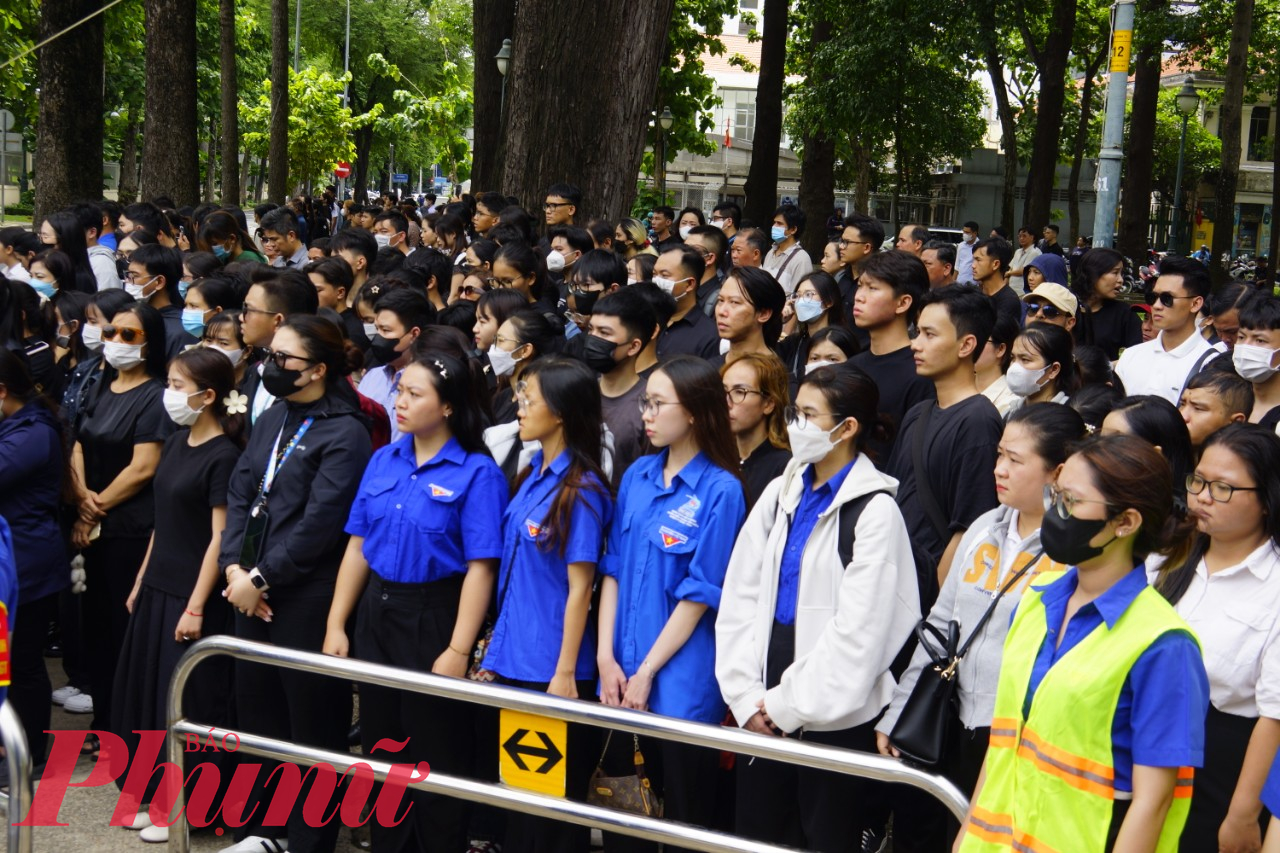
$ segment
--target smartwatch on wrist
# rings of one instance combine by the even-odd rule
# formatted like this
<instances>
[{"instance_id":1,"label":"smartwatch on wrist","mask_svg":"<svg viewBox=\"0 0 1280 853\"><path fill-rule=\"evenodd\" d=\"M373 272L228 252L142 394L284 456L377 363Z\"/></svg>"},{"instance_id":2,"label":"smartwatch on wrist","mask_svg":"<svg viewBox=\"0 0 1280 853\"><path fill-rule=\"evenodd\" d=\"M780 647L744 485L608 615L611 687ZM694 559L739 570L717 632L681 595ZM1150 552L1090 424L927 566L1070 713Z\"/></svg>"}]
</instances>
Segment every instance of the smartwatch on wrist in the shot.
<instances>
[{"instance_id":1,"label":"smartwatch on wrist","mask_svg":"<svg viewBox=\"0 0 1280 853\"><path fill-rule=\"evenodd\" d=\"M249 571L249 577L254 588L260 591L265 591L269 589L268 582L257 567Z\"/></svg>"}]
</instances>

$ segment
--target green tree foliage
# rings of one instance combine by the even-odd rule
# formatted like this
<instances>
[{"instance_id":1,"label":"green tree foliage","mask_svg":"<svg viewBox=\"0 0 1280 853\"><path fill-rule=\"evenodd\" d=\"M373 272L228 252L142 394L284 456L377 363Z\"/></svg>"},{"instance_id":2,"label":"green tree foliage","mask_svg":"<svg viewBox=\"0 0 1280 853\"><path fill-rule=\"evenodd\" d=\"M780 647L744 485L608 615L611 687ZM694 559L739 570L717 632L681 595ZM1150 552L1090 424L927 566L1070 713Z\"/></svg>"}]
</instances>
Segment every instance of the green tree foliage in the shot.
<instances>
[{"instance_id":1,"label":"green tree foliage","mask_svg":"<svg viewBox=\"0 0 1280 853\"><path fill-rule=\"evenodd\" d=\"M1153 153L1153 189L1164 198L1170 198L1174 192L1179 145L1182 129L1182 117L1176 106L1177 89L1167 88L1158 95L1155 146ZM1200 181L1214 177L1221 164L1222 142L1194 117L1188 122L1182 188L1184 193L1193 193Z\"/></svg>"},{"instance_id":2,"label":"green tree foliage","mask_svg":"<svg viewBox=\"0 0 1280 853\"><path fill-rule=\"evenodd\" d=\"M18 0L12 3L0 4L0 52L0 63L13 61L0 71L0 106L13 112L19 128L27 127L35 120L36 100L32 95L36 87L37 55L32 52L20 59L15 59L34 45L38 28L39 12L37 3L32 0Z\"/></svg>"},{"instance_id":3,"label":"green tree foliage","mask_svg":"<svg viewBox=\"0 0 1280 853\"><path fill-rule=\"evenodd\" d=\"M739 6L736 0L677 0L667 36L667 58L660 69L655 114L669 107L674 118L672 128L666 132L668 160L674 160L679 150L709 156L716 151L716 144L706 136L724 130L713 125L712 110L722 102L715 92L715 82L706 72L703 55L724 56L727 50L719 37L723 32L724 17L736 14ZM647 152L641 168L652 175L655 157ZM655 121L649 126L650 144L656 143L659 127ZM737 54L729 59L734 64L747 67L746 59Z\"/></svg>"}]
</instances>

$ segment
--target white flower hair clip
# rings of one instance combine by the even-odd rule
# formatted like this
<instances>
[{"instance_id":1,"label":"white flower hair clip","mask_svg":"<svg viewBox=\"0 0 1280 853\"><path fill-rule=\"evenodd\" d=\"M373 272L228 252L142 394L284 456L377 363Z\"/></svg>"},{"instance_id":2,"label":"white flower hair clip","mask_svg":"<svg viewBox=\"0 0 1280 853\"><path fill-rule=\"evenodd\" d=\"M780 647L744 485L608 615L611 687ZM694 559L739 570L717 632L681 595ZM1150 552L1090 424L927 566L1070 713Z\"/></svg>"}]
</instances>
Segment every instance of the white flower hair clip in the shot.
<instances>
[{"instance_id":1,"label":"white flower hair clip","mask_svg":"<svg viewBox=\"0 0 1280 853\"><path fill-rule=\"evenodd\" d=\"M245 395L236 390L232 390L226 398L224 398L223 403L229 415L245 414L248 409L248 404L249 398Z\"/></svg>"},{"instance_id":2,"label":"white flower hair clip","mask_svg":"<svg viewBox=\"0 0 1280 853\"><path fill-rule=\"evenodd\" d=\"M438 368L441 378L446 379L448 378L448 374L444 364L440 360L436 360L432 363Z\"/></svg>"}]
</instances>

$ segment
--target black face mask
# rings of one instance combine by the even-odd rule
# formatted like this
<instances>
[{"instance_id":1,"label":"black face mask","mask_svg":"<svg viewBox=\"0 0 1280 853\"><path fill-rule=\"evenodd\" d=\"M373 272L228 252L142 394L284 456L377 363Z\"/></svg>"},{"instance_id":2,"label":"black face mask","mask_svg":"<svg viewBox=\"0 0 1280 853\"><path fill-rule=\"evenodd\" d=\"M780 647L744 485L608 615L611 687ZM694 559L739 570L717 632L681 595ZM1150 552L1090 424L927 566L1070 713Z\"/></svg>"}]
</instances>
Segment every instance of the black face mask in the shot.
<instances>
[{"instance_id":1,"label":"black face mask","mask_svg":"<svg viewBox=\"0 0 1280 853\"><path fill-rule=\"evenodd\" d=\"M572 294L574 298L577 313L581 315L589 315L601 295L601 291L581 291L573 290Z\"/></svg>"},{"instance_id":2,"label":"black face mask","mask_svg":"<svg viewBox=\"0 0 1280 853\"><path fill-rule=\"evenodd\" d=\"M619 345L595 335L588 335L585 341L584 350L584 361L590 369L602 374L611 372L615 368L617 363L614 357L614 353Z\"/></svg>"},{"instance_id":3,"label":"black face mask","mask_svg":"<svg viewBox=\"0 0 1280 853\"><path fill-rule=\"evenodd\" d=\"M1044 515L1040 535L1045 554L1055 561L1070 566L1076 566L1102 554L1105 549L1116 537L1100 546L1090 546L1090 542L1108 523L1107 519L1087 520L1071 517L1063 519L1052 506Z\"/></svg>"},{"instance_id":4,"label":"black face mask","mask_svg":"<svg viewBox=\"0 0 1280 853\"><path fill-rule=\"evenodd\" d=\"M56 344L59 348L66 349L70 349L71 345L71 337L67 335L56 335Z\"/></svg>"},{"instance_id":5,"label":"black face mask","mask_svg":"<svg viewBox=\"0 0 1280 853\"><path fill-rule=\"evenodd\" d=\"M379 334L372 338L369 351L372 362L377 366L385 365L395 360L400 354L396 349L399 344L399 339L387 338Z\"/></svg>"},{"instance_id":6,"label":"black face mask","mask_svg":"<svg viewBox=\"0 0 1280 853\"><path fill-rule=\"evenodd\" d=\"M261 378L263 387L274 397L284 398L303 389L295 383L303 376L303 371L281 368L273 361L268 361L265 367Z\"/></svg>"}]
</instances>

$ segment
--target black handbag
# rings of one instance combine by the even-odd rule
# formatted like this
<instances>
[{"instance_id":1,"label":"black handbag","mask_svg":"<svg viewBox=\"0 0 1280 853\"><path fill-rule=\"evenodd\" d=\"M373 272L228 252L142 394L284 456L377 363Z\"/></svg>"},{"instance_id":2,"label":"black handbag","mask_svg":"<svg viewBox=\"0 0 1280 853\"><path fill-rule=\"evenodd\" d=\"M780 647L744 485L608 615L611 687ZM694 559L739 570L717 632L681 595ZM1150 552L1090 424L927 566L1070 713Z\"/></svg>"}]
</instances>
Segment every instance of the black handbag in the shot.
<instances>
[{"instance_id":1,"label":"black handbag","mask_svg":"<svg viewBox=\"0 0 1280 853\"><path fill-rule=\"evenodd\" d=\"M958 689L958 666L994 612L1000 600L1041 558L1040 551L1006 582L996 595L962 646L959 642L961 625L953 620L947 622L945 634L925 618L916 626L916 637L930 659L922 671L889 737L890 742L907 761L929 768L937 768L947 755L959 724Z\"/></svg>"}]
</instances>

